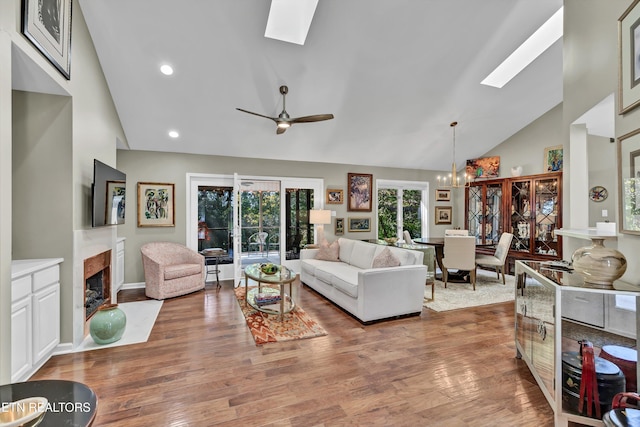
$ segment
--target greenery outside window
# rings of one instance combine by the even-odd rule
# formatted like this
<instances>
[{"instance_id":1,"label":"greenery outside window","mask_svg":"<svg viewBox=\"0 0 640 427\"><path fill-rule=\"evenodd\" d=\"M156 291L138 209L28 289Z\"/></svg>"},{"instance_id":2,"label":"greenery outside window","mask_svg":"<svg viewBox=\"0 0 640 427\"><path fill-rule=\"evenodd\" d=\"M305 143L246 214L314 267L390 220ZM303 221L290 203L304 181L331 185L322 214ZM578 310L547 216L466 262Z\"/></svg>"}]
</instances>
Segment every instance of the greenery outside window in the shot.
<instances>
[{"instance_id":1,"label":"greenery outside window","mask_svg":"<svg viewBox=\"0 0 640 427\"><path fill-rule=\"evenodd\" d=\"M407 229L412 237L428 237L428 222L427 218L428 206L428 183L424 182L392 181L384 180L378 180L377 184L378 214L378 239L393 237L403 239L403 231Z\"/></svg>"}]
</instances>

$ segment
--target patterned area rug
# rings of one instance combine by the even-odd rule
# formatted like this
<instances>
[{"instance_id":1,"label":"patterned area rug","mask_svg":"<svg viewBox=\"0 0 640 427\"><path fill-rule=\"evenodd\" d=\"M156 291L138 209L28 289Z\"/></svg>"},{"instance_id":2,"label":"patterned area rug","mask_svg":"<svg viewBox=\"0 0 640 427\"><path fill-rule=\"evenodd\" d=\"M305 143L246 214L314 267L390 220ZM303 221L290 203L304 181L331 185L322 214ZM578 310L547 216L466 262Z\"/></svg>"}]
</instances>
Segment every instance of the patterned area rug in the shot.
<instances>
[{"instance_id":1,"label":"patterned area rug","mask_svg":"<svg viewBox=\"0 0 640 427\"><path fill-rule=\"evenodd\" d=\"M249 328L257 345L274 342L280 342L317 337L327 335L327 332L305 312L302 308L298 306L291 312L285 315L283 321L279 320L277 315L263 313L256 310L244 302L245 292L244 286L235 288L236 298L247 322Z\"/></svg>"},{"instance_id":2,"label":"patterned area rug","mask_svg":"<svg viewBox=\"0 0 640 427\"><path fill-rule=\"evenodd\" d=\"M514 276L506 275L506 285L502 285L502 278L498 279L495 272L478 269L476 280L476 290L474 291L471 283L453 283L449 282L445 290L443 282L437 280L435 288L435 300L431 301L431 287L426 287L424 297L424 306L435 311L445 311L511 301L515 300L515 281Z\"/></svg>"}]
</instances>

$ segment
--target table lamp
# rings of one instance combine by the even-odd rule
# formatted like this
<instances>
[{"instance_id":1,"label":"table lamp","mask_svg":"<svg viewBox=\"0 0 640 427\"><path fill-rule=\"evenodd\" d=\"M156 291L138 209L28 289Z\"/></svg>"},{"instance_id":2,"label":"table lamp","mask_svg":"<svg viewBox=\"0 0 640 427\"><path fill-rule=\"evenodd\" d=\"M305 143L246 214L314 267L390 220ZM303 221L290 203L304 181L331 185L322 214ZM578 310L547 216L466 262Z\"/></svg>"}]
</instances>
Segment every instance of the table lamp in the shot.
<instances>
[{"instance_id":1,"label":"table lamp","mask_svg":"<svg viewBox=\"0 0 640 427\"><path fill-rule=\"evenodd\" d=\"M324 233L324 225L331 223L331 210L314 210L309 210L309 219L310 223L317 226L318 236L318 243L319 243L325 240Z\"/></svg>"}]
</instances>

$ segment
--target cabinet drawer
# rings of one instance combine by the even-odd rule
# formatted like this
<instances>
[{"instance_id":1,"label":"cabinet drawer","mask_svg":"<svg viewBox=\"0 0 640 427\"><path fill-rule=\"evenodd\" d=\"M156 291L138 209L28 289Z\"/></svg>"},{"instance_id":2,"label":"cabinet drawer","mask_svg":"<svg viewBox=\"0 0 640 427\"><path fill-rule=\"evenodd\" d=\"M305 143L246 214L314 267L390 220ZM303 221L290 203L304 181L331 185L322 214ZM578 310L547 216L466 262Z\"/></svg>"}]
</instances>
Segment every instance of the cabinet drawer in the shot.
<instances>
[{"instance_id":1,"label":"cabinet drawer","mask_svg":"<svg viewBox=\"0 0 640 427\"><path fill-rule=\"evenodd\" d=\"M33 273L33 290L34 292L59 281L59 266L55 265L46 269Z\"/></svg>"},{"instance_id":2,"label":"cabinet drawer","mask_svg":"<svg viewBox=\"0 0 640 427\"><path fill-rule=\"evenodd\" d=\"M12 280L12 286L11 290L12 292L11 299L13 303L23 298L31 293L31 274L17 279Z\"/></svg>"},{"instance_id":3,"label":"cabinet drawer","mask_svg":"<svg viewBox=\"0 0 640 427\"><path fill-rule=\"evenodd\" d=\"M577 291L567 291L563 290L562 295L562 316L566 318L602 328L604 328L605 319L604 294L598 293L583 292Z\"/></svg>"}]
</instances>

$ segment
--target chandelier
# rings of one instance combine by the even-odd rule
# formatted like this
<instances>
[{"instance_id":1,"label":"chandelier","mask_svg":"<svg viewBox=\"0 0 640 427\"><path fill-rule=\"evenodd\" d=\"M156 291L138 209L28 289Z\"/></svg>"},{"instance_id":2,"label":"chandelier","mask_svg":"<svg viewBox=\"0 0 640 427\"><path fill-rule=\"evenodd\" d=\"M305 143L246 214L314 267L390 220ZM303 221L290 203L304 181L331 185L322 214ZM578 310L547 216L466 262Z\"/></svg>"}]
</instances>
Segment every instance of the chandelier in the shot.
<instances>
[{"instance_id":1,"label":"chandelier","mask_svg":"<svg viewBox=\"0 0 640 427\"><path fill-rule=\"evenodd\" d=\"M443 177L439 176L437 178L438 184L438 188L464 188L469 186L470 182L466 173L465 172L462 183L459 176L457 176L457 169L455 161L455 127L458 123L454 121L450 125L453 130L453 160L452 164L451 173L447 176Z\"/></svg>"}]
</instances>

